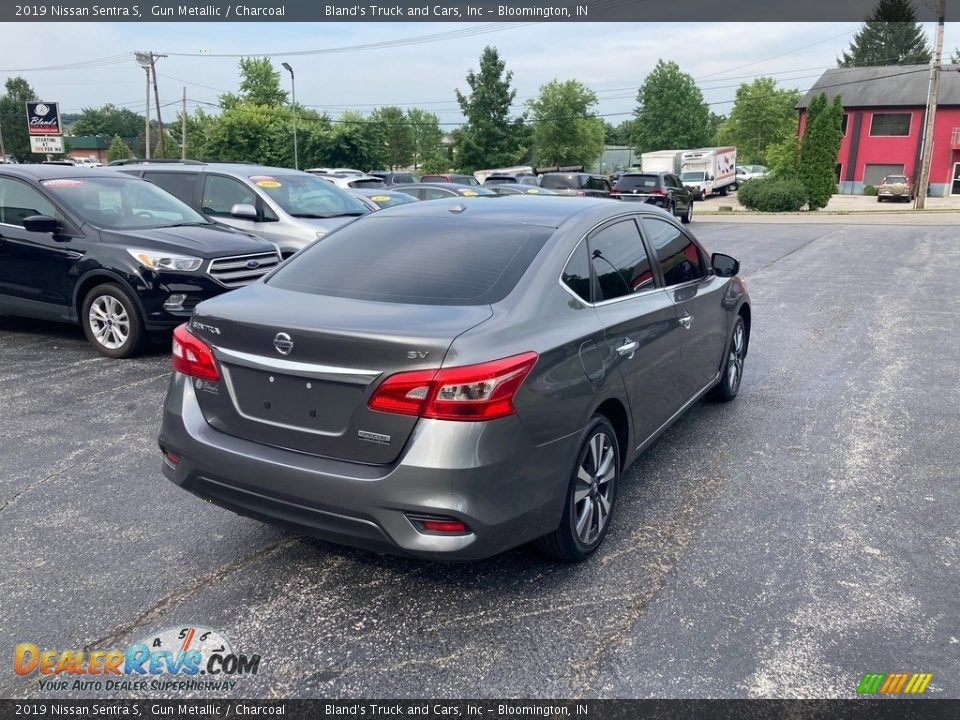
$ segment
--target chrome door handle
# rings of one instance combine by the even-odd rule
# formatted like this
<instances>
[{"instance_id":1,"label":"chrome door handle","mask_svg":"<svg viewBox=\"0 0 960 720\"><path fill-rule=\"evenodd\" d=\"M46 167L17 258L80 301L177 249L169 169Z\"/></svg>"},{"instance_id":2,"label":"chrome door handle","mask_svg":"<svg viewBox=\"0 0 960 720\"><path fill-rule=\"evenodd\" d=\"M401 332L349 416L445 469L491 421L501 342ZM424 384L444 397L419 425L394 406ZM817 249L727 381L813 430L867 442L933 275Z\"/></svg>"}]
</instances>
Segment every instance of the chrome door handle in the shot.
<instances>
[{"instance_id":1,"label":"chrome door handle","mask_svg":"<svg viewBox=\"0 0 960 720\"><path fill-rule=\"evenodd\" d=\"M690 329L692 323L693 317L687 313L683 313L685 314L679 318L678 317L678 322L686 329Z\"/></svg>"},{"instance_id":2,"label":"chrome door handle","mask_svg":"<svg viewBox=\"0 0 960 720\"><path fill-rule=\"evenodd\" d=\"M616 349L620 356L628 357L632 357L635 352L639 346L639 343L636 341L631 341L627 340L625 344Z\"/></svg>"}]
</instances>

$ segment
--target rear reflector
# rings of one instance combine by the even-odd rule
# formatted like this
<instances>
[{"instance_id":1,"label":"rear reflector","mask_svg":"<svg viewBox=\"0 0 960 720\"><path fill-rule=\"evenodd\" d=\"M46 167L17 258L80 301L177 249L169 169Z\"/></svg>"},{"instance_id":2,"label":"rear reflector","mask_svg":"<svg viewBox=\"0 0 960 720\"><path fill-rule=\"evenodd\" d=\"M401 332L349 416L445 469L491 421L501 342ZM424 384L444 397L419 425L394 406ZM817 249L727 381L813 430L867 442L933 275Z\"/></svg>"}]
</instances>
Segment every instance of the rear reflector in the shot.
<instances>
[{"instance_id":1,"label":"rear reflector","mask_svg":"<svg viewBox=\"0 0 960 720\"><path fill-rule=\"evenodd\" d=\"M172 453L168 451L163 451L164 459L166 463L172 467L176 467L179 463L181 459L179 455Z\"/></svg>"},{"instance_id":2,"label":"rear reflector","mask_svg":"<svg viewBox=\"0 0 960 720\"><path fill-rule=\"evenodd\" d=\"M174 329L172 348L172 365L174 370L189 376L214 381L219 381L219 373L210 346L189 332L185 323Z\"/></svg>"},{"instance_id":3,"label":"rear reflector","mask_svg":"<svg viewBox=\"0 0 960 720\"><path fill-rule=\"evenodd\" d=\"M491 420L515 414L513 397L537 361L538 355L532 351L515 356L469 366L399 373L385 379L369 399L368 405L372 410L437 419L469 421Z\"/></svg>"},{"instance_id":4,"label":"rear reflector","mask_svg":"<svg viewBox=\"0 0 960 720\"><path fill-rule=\"evenodd\" d=\"M468 527L464 522L451 518L416 516L408 516L408 518L417 530L422 533L431 534L461 535L471 533Z\"/></svg>"}]
</instances>

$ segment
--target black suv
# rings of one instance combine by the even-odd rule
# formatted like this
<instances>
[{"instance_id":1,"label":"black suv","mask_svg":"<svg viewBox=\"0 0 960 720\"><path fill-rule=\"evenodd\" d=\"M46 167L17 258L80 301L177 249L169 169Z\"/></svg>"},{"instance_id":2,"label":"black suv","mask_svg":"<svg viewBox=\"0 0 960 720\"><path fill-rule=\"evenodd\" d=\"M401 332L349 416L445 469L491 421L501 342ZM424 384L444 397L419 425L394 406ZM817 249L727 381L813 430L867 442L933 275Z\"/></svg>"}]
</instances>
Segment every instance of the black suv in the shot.
<instances>
[{"instance_id":1,"label":"black suv","mask_svg":"<svg viewBox=\"0 0 960 720\"><path fill-rule=\"evenodd\" d=\"M604 176L595 174L579 172L548 172L541 177L540 186L551 190L561 195L599 197L609 197L611 189L609 182Z\"/></svg>"},{"instance_id":2,"label":"black suv","mask_svg":"<svg viewBox=\"0 0 960 720\"><path fill-rule=\"evenodd\" d=\"M693 217L694 195L692 191L685 187L675 174L663 172L656 173L625 173L618 179L611 192L611 197L627 201L636 201L645 202L659 206L678 217L685 223L691 222Z\"/></svg>"},{"instance_id":3,"label":"black suv","mask_svg":"<svg viewBox=\"0 0 960 720\"><path fill-rule=\"evenodd\" d=\"M250 283L267 273L281 261L277 246L254 235L211 222L182 202L151 183L111 171L48 165L4 165L0 170L0 313L81 324L88 339L99 352L114 359L133 355L147 336L160 341L176 326L188 320L197 302Z\"/></svg>"}]
</instances>

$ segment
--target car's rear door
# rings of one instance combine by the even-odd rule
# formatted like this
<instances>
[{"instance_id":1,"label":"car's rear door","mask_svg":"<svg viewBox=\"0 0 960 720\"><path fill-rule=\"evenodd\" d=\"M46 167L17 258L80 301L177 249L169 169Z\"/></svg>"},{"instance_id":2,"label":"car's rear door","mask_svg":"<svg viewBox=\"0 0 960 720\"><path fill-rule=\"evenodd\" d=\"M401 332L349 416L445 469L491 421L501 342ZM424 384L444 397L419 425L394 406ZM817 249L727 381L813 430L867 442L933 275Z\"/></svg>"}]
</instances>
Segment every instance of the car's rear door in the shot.
<instances>
[{"instance_id":1,"label":"car's rear door","mask_svg":"<svg viewBox=\"0 0 960 720\"><path fill-rule=\"evenodd\" d=\"M678 389L681 336L674 303L657 282L653 265L644 245L634 216L628 216L600 226L588 236L588 240L595 283L595 307L605 331L603 353L605 365L621 371L627 390L637 445L641 444L663 424L682 404L684 399Z\"/></svg>"},{"instance_id":2,"label":"car's rear door","mask_svg":"<svg viewBox=\"0 0 960 720\"><path fill-rule=\"evenodd\" d=\"M719 373L730 320L729 311L724 308L724 293L730 278L718 278L709 268L709 262L703 251L679 225L664 218L649 216L640 219L643 232L656 256L665 291L676 305L678 327L682 329L681 361L678 382L685 398L690 398L712 383Z\"/></svg>"}]
</instances>

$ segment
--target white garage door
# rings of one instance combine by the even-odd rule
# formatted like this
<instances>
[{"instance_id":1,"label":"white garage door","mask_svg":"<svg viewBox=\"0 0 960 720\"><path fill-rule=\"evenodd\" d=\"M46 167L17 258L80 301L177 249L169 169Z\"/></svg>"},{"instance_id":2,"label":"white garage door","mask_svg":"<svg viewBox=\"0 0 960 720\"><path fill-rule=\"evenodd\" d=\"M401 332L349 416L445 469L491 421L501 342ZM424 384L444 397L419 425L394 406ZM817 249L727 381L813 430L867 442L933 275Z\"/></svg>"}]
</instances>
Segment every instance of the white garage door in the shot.
<instances>
[{"instance_id":1,"label":"white garage door","mask_svg":"<svg viewBox=\"0 0 960 720\"><path fill-rule=\"evenodd\" d=\"M883 178L888 175L904 175L904 164L865 164L864 184L867 185L879 186Z\"/></svg>"}]
</instances>

